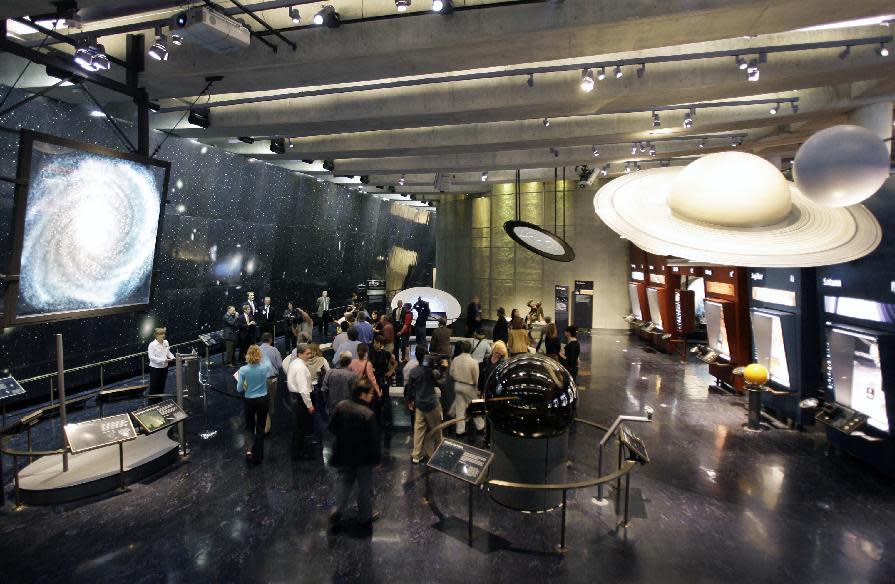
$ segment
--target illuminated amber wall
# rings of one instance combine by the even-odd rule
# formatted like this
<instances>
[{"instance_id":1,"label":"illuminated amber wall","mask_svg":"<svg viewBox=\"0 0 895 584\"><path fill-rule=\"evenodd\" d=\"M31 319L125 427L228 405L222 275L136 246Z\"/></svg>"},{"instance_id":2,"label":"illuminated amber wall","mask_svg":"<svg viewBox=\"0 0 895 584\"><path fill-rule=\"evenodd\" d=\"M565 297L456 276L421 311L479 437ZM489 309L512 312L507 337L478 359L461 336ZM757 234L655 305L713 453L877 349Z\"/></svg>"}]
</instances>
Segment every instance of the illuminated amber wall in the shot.
<instances>
[{"instance_id":1,"label":"illuminated amber wall","mask_svg":"<svg viewBox=\"0 0 895 584\"><path fill-rule=\"evenodd\" d=\"M621 318L628 313L625 285L626 273L627 243L601 223L593 209L594 187L584 190L576 190L576 183L559 181L554 197L554 182L523 183L521 189L520 219L540 225L565 236L576 252L576 259L568 264L547 260L515 244L503 231L503 223L516 217L516 203L513 183L495 185L488 196L453 196L439 203L437 229L437 286L454 294L465 308L472 295L480 295L486 318L495 319L497 306L524 309L528 299L541 300L547 316L554 313L553 295L554 285L563 284L572 288L575 279L595 281L594 328L624 328Z\"/></svg>"}]
</instances>

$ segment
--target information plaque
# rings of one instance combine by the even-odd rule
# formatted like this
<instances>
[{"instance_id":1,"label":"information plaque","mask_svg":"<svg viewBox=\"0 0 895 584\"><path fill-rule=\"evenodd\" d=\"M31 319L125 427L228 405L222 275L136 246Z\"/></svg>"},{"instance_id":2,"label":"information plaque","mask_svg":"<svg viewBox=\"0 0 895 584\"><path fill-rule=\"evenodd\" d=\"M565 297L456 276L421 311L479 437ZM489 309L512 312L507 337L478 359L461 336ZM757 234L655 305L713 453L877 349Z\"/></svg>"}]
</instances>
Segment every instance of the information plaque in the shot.
<instances>
[{"instance_id":1,"label":"information plaque","mask_svg":"<svg viewBox=\"0 0 895 584\"><path fill-rule=\"evenodd\" d=\"M136 432L128 414L118 414L113 416L104 417L79 423L65 424L64 429L66 439L72 453L78 453L136 439Z\"/></svg>"},{"instance_id":2,"label":"information plaque","mask_svg":"<svg viewBox=\"0 0 895 584\"><path fill-rule=\"evenodd\" d=\"M650 463L650 459L643 441L627 426L623 424L619 426L619 438L622 444L626 447L630 454L629 460L635 460L642 464Z\"/></svg>"},{"instance_id":3,"label":"information plaque","mask_svg":"<svg viewBox=\"0 0 895 584\"><path fill-rule=\"evenodd\" d=\"M169 399L159 403L136 410L130 413L147 434L153 433L186 419L189 415L174 401Z\"/></svg>"},{"instance_id":4,"label":"information plaque","mask_svg":"<svg viewBox=\"0 0 895 584\"><path fill-rule=\"evenodd\" d=\"M474 485L479 485L485 480L486 472L492 461L494 454L490 451L474 447L452 439L445 439L440 444L428 462L428 467Z\"/></svg>"},{"instance_id":5,"label":"information plaque","mask_svg":"<svg viewBox=\"0 0 895 584\"><path fill-rule=\"evenodd\" d=\"M2 401L16 396L23 395L26 393L19 383L12 376L9 376L0 378L0 401Z\"/></svg>"}]
</instances>

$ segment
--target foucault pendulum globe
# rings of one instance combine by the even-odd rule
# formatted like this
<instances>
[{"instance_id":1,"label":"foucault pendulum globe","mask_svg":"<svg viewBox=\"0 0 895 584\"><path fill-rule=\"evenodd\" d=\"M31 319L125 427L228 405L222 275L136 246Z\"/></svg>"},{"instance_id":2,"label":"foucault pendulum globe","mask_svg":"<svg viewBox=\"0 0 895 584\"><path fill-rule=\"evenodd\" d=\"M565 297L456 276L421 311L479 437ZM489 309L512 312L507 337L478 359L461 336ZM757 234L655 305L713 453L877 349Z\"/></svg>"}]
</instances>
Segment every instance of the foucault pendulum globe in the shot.
<instances>
[{"instance_id":1,"label":"foucault pendulum globe","mask_svg":"<svg viewBox=\"0 0 895 584\"><path fill-rule=\"evenodd\" d=\"M529 484L566 483L566 465L568 446L568 428L573 422L577 391L575 383L566 369L554 360L542 355L530 354L511 358L494 371L486 381L485 394L488 416L492 429L492 448L495 455L491 475L493 479ZM541 511L555 508L561 503L561 491L540 491L494 487L490 492L492 499L505 506L522 511Z\"/></svg>"}]
</instances>

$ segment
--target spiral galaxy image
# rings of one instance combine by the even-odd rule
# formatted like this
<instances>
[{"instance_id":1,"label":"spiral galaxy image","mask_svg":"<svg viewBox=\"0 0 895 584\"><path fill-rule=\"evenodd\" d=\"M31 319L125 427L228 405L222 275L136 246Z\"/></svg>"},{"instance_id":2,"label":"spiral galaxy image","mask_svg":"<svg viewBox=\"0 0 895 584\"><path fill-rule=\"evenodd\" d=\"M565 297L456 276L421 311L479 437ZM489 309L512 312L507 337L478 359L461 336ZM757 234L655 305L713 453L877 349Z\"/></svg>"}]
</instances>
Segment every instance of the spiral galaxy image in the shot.
<instances>
[{"instance_id":1,"label":"spiral galaxy image","mask_svg":"<svg viewBox=\"0 0 895 584\"><path fill-rule=\"evenodd\" d=\"M19 317L51 313L70 312L148 303L159 218L164 170L132 161L36 142L32 152L30 182L26 207L17 311Z\"/></svg>"}]
</instances>

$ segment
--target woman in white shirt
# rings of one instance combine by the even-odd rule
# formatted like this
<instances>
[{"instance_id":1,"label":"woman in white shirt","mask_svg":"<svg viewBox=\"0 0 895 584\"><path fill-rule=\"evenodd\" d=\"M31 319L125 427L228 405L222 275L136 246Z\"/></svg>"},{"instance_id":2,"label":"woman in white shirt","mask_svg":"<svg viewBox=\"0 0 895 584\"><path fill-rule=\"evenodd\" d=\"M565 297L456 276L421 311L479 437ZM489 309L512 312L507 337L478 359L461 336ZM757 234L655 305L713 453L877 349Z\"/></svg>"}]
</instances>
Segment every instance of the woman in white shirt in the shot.
<instances>
[{"instance_id":1,"label":"woman in white shirt","mask_svg":"<svg viewBox=\"0 0 895 584\"><path fill-rule=\"evenodd\" d=\"M150 376L149 391L150 396L156 394L163 394L165 391L169 362L175 359L169 348L169 342L165 339L166 335L166 328L155 328L155 340L150 343L147 350L149 361L149 372Z\"/></svg>"}]
</instances>

